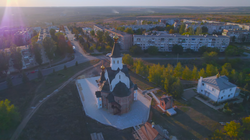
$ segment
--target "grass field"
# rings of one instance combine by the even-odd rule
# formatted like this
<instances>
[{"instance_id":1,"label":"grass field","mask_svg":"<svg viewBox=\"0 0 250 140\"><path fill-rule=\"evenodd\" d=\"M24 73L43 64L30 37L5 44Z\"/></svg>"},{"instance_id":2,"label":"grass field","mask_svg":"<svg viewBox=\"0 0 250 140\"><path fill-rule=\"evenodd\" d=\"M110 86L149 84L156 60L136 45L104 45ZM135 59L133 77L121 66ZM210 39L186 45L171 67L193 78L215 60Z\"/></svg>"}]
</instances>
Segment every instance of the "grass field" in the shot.
<instances>
[{"instance_id":1,"label":"grass field","mask_svg":"<svg viewBox=\"0 0 250 140\"><path fill-rule=\"evenodd\" d=\"M18 140L26 140L30 139L41 140L87 140L91 139L90 136L91 133L97 133L102 132L105 140L129 140L133 139L132 134L132 130L131 128L123 130L119 130L109 126L104 125L86 116L83 110L82 104L79 98L78 92L74 82L72 82L63 89L56 95L49 99L38 111L31 119L21 134Z\"/></svg>"},{"instance_id":2,"label":"grass field","mask_svg":"<svg viewBox=\"0 0 250 140\"><path fill-rule=\"evenodd\" d=\"M130 77L134 84L138 84L137 85L140 89L144 90L155 87L153 84L147 81L143 78L136 74L130 71L129 73Z\"/></svg>"}]
</instances>

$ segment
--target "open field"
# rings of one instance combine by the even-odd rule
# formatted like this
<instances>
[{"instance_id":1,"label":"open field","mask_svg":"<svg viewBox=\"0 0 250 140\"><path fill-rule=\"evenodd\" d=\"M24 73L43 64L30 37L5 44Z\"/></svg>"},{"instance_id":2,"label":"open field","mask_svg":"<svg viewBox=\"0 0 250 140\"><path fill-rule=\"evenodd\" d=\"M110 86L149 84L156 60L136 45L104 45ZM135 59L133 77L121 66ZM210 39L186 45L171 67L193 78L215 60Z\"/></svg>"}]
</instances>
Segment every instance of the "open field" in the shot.
<instances>
[{"instance_id":1,"label":"open field","mask_svg":"<svg viewBox=\"0 0 250 140\"><path fill-rule=\"evenodd\" d=\"M128 140L133 139L132 134L132 129L118 130L112 127L103 125L88 117L84 113L77 89L74 82L73 82L68 85L55 96L48 100L38 111L31 119L27 125L18 140L36 139L37 140L53 140L57 139L66 140L70 139L77 140L90 139L90 134L97 132L102 132L105 140Z\"/></svg>"}]
</instances>

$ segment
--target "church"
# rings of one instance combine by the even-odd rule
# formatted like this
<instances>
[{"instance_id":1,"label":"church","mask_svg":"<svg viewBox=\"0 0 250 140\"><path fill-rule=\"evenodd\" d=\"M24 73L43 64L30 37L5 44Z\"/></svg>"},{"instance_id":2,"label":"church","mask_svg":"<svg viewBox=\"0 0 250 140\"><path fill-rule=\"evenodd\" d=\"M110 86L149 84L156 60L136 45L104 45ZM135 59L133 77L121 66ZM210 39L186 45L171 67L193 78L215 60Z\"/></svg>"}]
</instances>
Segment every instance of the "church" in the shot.
<instances>
[{"instance_id":1,"label":"church","mask_svg":"<svg viewBox=\"0 0 250 140\"><path fill-rule=\"evenodd\" d=\"M127 65L122 64L122 57L119 44L117 43L118 37L116 36L115 35L114 40L115 41L110 57L110 67L105 68L102 64L101 69L102 69L101 73L100 78L96 81L98 85L98 91L95 92L97 104L98 108L102 108L106 109L109 113L116 115L120 115L129 112L131 106L135 99L136 101L137 99L137 85L132 82L129 75L129 71L127 67Z\"/></svg>"}]
</instances>

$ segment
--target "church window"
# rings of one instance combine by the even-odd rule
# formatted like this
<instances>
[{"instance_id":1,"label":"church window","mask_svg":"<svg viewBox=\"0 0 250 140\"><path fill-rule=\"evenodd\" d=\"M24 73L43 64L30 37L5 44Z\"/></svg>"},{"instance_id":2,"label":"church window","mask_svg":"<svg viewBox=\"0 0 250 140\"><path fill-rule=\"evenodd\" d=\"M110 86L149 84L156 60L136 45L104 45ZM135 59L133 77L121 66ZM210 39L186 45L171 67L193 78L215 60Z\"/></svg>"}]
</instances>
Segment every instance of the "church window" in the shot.
<instances>
[{"instance_id":1,"label":"church window","mask_svg":"<svg viewBox=\"0 0 250 140\"><path fill-rule=\"evenodd\" d=\"M115 61L112 62L115 64Z\"/></svg>"},{"instance_id":2,"label":"church window","mask_svg":"<svg viewBox=\"0 0 250 140\"><path fill-rule=\"evenodd\" d=\"M121 79L121 75L119 75L119 79Z\"/></svg>"},{"instance_id":3,"label":"church window","mask_svg":"<svg viewBox=\"0 0 250 140\"><path fill-rule=\"evenodd\" d=\"M119 60L117 60L117 64L119 64Z\"/></svg>"}]
</instances>

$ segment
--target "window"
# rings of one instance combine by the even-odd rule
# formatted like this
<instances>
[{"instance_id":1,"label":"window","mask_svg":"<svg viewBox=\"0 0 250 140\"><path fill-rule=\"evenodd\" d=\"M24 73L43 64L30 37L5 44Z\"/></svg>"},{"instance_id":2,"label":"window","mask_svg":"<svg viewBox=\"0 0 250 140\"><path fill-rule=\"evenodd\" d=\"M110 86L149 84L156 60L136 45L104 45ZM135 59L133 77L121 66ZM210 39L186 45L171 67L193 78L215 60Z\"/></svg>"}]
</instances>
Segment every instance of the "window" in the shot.
<instances>
[{"instance_id":1,"label":"window","mask_svg":"<svg viewBox=\"0 0 250 140\"><path fill-rule=\"evenodd\" d=\"M232 90L231 88L230 91Z\"/></svg>"},{"instance_id":2,"label":"window","mask_svg":"<svg viewBox=\"0 0 250 140\"><path fill-rule=\"evenodd\" d=\"M115 61L112 62L115 64Z\"/></svg>"},{"instance_id":3,"label":"window","mask_svg":"<svg viewBox=\"0 0 250 140\"><path fill-rule=\"evenodd\" d=\"M203 92L203 90L200 91Z\"/></svg>"},{"instance_id":4,"label":"window","mask_svg":"<svg viewBox=\"0 0 250 140\"><path fill-rule=\"evenodd\" d=\"M220 98L223 99L223 97Z\"/></svg>"},{"instance_id":5,"label":"window","mask_svg":"<svg viewBox=\"0 0 250 140\"><path fill-rule=\"evenodd\" d=\"M121 79L121 75L119 75L119 79Z\"/></svg>"},{"instance_id":6,"label":"window","mask_svg":"<svg viewBox=\"0 0 250 140\"><path fill-rule=\"evenodd\" d=\"M223 94L225 92L223 89Z\"/></svg>"},{"instance_id":7,"label":"window","mask_svg":"<svg viewBox=\"0 0 250 140\"><path fill-rule=\"evenodd\" d=\"M227 96L230 97L230 95Z\"/></svg>"},{"instance_id":8,"label":"window","mask_svg":"<svg viewBox=\"0 0 250 140\"><path fill-rule=\"evenodd\" d=\"M119 60L117 60L117 64L119 64Z\"/></svg>"},{"instance_id":9,"label":"window","mask_svg":"<svg viewBox=\"0 0 250 140\"><path fill-rule=\"evenodd\" d=\"M164 106L164 103L162 101L162 106Z\"/></svg>"},{"instance_id":10,"label":"window","mask_svg":"<svg viewBox=\"0 0 250 140\"><path fill-rule=\"evenodd\" d=\"M204 83L202 83L202 86L204 86Z\"/></svg>"}]
</instances>

